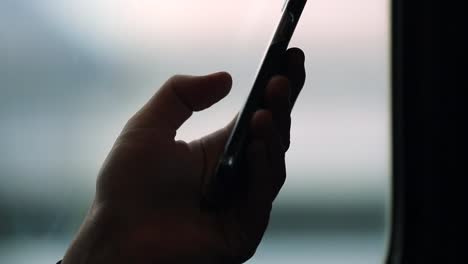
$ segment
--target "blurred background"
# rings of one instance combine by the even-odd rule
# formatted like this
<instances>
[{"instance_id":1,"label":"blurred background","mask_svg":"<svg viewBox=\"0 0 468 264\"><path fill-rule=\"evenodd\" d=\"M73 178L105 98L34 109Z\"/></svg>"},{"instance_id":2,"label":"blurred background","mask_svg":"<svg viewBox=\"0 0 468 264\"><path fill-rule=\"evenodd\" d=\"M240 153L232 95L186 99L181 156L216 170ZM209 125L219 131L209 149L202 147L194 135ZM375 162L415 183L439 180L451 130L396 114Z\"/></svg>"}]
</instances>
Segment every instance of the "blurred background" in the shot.
<instances>
[{"instance_id":1,"label":"blurred background","mask_svg":"<svg viewBox=\"0 0 468 264\"><path fill-rule=\"evenodd\" d=\"M54 263L61 258L83 218L92 198L96 176L101 165L126 120L173 74L204 74L224 70L232 73L234 84L230 96L209 110L195 115L179 132L178 139L191 140L226 124L240 108L251 86L257 68L279 18L284 0L138 0L85 0L75 1L53 0L0 0L0 263ZM288 176L287 182L275 205L269 230L255 257L247 263L319 263L323 264L382 263L386 252L389 223L390 156L389 53L389 4L387 0L315 0L308 3L291 45L301 47L306 53L307 82L293 112L292 146L287 156Z\"/></svg>"}]
</instances>

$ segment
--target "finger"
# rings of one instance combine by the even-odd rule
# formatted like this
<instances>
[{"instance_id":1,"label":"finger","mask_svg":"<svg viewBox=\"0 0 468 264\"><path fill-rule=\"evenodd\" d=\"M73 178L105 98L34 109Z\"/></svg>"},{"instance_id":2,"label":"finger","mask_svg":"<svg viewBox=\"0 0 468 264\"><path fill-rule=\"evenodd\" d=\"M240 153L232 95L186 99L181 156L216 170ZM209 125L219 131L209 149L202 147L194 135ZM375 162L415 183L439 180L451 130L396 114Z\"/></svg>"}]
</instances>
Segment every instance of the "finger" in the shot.
<instances>
[{"instance_id":1,"label":"finger","mask_svg":"<svg viewBox=\"0 0 468 264\"><path fill-rule=\"evenodd\" d=\"M240 204L240 220L243 227L244 225L250 236L254 236L253 239L261 239L263 232L267 227L272 207L272 201L271 199L273 187L269 177L273 172L268 159L268 153L265 141L260 139L256 139L248 146L247 153L247 157L249 161L248 167L249 179L249 188L247 194L247 198L244 203Z\"/></svg>"},{"instance_id":2,"label":"finger","mask_svg":"<svg viewBox=\"0 0 468 264\"><path fill-rule=\"evenodd\" d=\"M204 157L199 163L205 165L200 170L203 177L202 182L202 193L205 193L211 178L214 176L215 170L221 156L225 148L225 145L237 120L237 115L226 127L219 130L196 141L190 143L192 150L202 154L200 155L195 155ZM253 139L264 139L270 136L271 132L270 132L272 124L272 116L270 111L261 110L254 114L251 124L251 134Z\"/></svg>"},{"instance_id":3,"label":"finger","mask_svg":"<svg viewBox=\"0 0 468 264\"><path fill-rule=\"evenodd\" d=\"M267 165L263 166L264 163L259 155L260 161L257 166L256 158L252 157L248 157L252 164L249 164L249 168L253 168L251 176L252 181L249 186L249 194L253 200L273 202L284 183L286 175L285 156L282 148L280 135L279 132L274 125L271 113L265 110L261 110L256 112L252 120L252 129L254 131L254 141L263 141L266 147L266 159Z\"/></svg>"},{"instance_id":4,"label":"finger","mask_svg":"<svg viewBox=\"0 0 468 264\"><path fill-rule=\"evenodd\" d=\"M271 110L273 114L273 119L276 127L279 131L281 144L284 152L289 148L291 119L289 109L289 100L290 88L289 81L286 77L278 75L272 78L269 83L266 89L266 102L267 108Z\"/></svg>"},{"instance_id":5,"label":"finger","mask_svg":"<svg viewBox=\"0 0 468 264\"><path fill-rule=\"evenodd\" d=\"M271 112L264 110L260 110L254 114L251 125L254 132L253 142L262 142L264 145L253 144L249 147L247 152L248 158L249 182L249 192L248 190L249 201L254 204L264 204L271 203L276 196L284 182L286 173L285 168L284 153L281 147L280 136L277 130L274 126ZM260 147L265 146L265 151ZM263 151L266 153L261 153Z\"/></svg>"},{"instance_id":6,"label":"finger","mask_svg":"<svg viewBox=\"0 0 468 264\"><path fill-rule=\"evenodd\" d=\"M201 157L201 160L197 161L198 167L198 175L202 177L201 181L202 189L201 187L202 193L205 193L207 185L209 182L209 177L213 174L220 157L222 155L226 143L234 126L237 119L237 114L236 117L226 126L200 139L191 142L189 145L192 150L192 152L197 153L196 157Z\"/></svg>"},{"instance_id":7,"label":"finger","mask_svg":"<svg viewBox=\"0 0 468 264\"><path fill-rule=\"evenodd\" d=\"M277 165L273 163L279 160L272 156L271 142L275 140L279 147L279 138L275 138L273 131L274 127L271 112L264 110L260 110L255 113L251 124L254 136L252 141L247 148L248 172L249 177L247 197L245 201L239 204L239 220L250 238L259 242L268 224L273 201L279 188L277 179L281 177L282 172L277 169Z\"/></svg>"},{"instance_id":8,"label":"finger","mask_svg":"<svg viewBox=\"0 0 468 264\"><path fill-rule=\"evenodd\" d=\"M232 83L231 76L227 73L221 72L203 76L175 76L169 79L149 101L130 121L127 126L134 128L156 128L163 130L175 132L192 114L195 111L200 111L209 107L223 98L229 93Z\"/></svg>"},{"instance_id":9,"label":"finger","mask_svg":"<svg viewBox=\"0 0 468 264\"><path fill-rule=\"evenodd\" d=\"M228 263L242 263L250 259L255 252L261 240L268 225L272 204L266 200L260 200L250 194L254 193L250 190L246 196L239 197L235 205L219 215L222 219L224 235L230 243L227 252L235 259L230 259ZM267 175L269 167L267 157L267 149L264 140L256 139L249 144L246 152L249 163L255 162L256 167L248 167L249 178L253 175Z\"/></svg>"},{"instance_id":10,"label":"finger","mask_svg":"<svg viewBox=\"0 0 468 264\"><path fill-rule=\"evenodd\" d=\"M303 87L305 82L306 74L304 65L305 61L305 57L304 53L301 49L297 48L291 48L286 52L286 56L283 72L287 77L290 81L291 86L290 103L290 111L291 111Z\"/></svg>"},{"instance_id":11,"label":"finger","mask_svg":"<svg viewBox=\"0 0 468 264\"><path fill-rule=\"evenodd\" d=\"M269 160L272 168L273 173L271 178L272 182L272 187L270 199L274 201L284 184L286 179L286 173L285 152L284 147L281 143L281 136L278 130L274 126L270 132L269 141L267 141L267 148Z\"/></svg>"}]
</instances>

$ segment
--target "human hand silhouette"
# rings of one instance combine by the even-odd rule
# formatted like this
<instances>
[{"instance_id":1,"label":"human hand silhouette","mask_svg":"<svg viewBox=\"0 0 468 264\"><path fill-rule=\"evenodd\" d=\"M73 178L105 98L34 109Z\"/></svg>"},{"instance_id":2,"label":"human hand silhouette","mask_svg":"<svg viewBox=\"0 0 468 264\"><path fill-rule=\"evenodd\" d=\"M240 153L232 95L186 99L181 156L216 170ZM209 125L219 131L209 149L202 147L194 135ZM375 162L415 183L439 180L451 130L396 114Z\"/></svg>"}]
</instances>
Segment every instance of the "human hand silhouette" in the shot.
<instances>
[{"instance_id":1,"label":"human hand silhouette","mask_svg":"<svg viewBox=\"0 0 468 264\"><path fill-rule=\"evenodd\" d=\"M200 77L184 76L174 76L165 83L147 104L130 119L115 143L98 176L95 199L75 239L64 257L63 264L88 263L241 263L253 256L267 227L272 204L286 178L285 153L289 146L290 114L290 101L294 101L303 85L305 77L303 52L298 49L289 49L286 55L283 74L271 78L265 93L267 108L257 111L252 118L250 127L252 139L247 149L249 187L245 197L226 210L220 211L204 210L201 205L205 187L215 168L235 121L208 136L188 143L175 140L176 131L194 112L206 109L223 98L228 94L232 84L230 75L223 72Z\"/></svg>"}]
</instances>

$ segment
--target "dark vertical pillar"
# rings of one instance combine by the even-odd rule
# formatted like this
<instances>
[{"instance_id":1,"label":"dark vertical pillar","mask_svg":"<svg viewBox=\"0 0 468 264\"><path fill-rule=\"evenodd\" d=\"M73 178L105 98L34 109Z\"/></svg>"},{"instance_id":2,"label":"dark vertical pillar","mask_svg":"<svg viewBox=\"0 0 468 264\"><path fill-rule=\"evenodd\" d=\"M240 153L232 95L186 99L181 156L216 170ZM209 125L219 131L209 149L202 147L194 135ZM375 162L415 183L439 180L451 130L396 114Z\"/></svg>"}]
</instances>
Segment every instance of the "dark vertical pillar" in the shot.
<instances>
[{"instance_id":1,"label":"dark vertical pillar","mask_svg":"<svg viewBox=\"0 0 468 264\"><path fill-rule=\"evenodd\" d=\"M468 221L465 215L468 213L468 144L467 84L468 70L466 59L468 23L461 4L456 4L452 1L394 0L392 4L393 20L393 140L393 223L388 263L468 263L468 235L467 231Z\"/></svg>"}]
</instances>

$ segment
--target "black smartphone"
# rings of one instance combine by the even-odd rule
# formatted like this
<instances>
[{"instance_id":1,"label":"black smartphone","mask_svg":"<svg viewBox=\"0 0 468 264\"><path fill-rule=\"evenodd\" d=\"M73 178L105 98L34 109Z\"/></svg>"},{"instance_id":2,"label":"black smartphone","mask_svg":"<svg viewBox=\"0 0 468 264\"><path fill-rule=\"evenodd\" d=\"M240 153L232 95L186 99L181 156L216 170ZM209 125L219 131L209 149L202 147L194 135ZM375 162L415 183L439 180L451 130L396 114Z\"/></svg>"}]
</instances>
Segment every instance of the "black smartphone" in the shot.
<instances>
[{"instance_id":1,"label":"black smartphone","mask_svg":"<svg viewBox=\"0 0 468 264\"><path fill-rule=\"evenodd\" d=\"M204 205L212 209L220 209L229 207L233 200L238 198L245 193L248 187L247 181L245 148L249 142L249 133L250 121L253 115L256 111L265 107L264 99L265 89L270 79L275 75L281 73L281 63L300 17L307 1L308 0L287 0L284 5L281 18L270 45L263 59L249 95L236 121L235 125L227 142L224 151L217 165L215 173L208 184L205 195ZM291 110L295 99L291 99Z\"/></svg>"}]
</instances>

